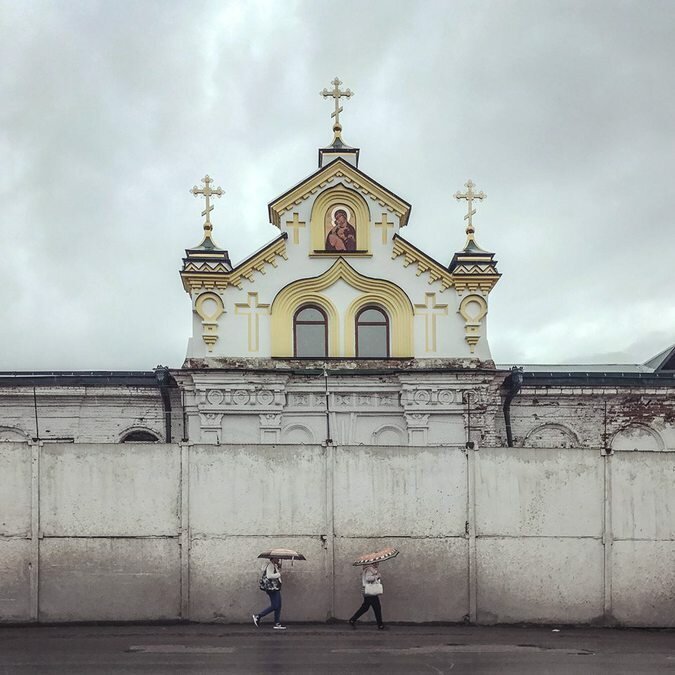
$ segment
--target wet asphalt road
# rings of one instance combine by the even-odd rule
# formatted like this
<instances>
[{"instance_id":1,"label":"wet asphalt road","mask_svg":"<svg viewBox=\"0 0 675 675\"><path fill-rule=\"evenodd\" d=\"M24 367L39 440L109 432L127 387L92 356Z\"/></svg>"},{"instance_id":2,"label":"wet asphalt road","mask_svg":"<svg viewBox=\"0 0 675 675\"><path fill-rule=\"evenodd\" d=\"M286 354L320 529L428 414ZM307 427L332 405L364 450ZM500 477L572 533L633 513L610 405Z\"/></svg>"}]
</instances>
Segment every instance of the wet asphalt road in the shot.
<instances>
[{"instance_id":1,"label":"wet asphalt road","mask_svg":"<svg viewBox=\"0 0 675 675\"><path fill-rule=\"evenodd\" d=\"M0 675L149 674L271 673L279 674L338 673L437 674L478 673L549 674L588 673L675 673L675 630L625 630L590 628L562 628L556 633L549 627L392 626L385 632L377 631L373 625L364 625L353 631L346 625L290 625L285 632L272 631L270 626L191 625L161 626L100 626L0 627Z\"/></svg>"}]
</instances>

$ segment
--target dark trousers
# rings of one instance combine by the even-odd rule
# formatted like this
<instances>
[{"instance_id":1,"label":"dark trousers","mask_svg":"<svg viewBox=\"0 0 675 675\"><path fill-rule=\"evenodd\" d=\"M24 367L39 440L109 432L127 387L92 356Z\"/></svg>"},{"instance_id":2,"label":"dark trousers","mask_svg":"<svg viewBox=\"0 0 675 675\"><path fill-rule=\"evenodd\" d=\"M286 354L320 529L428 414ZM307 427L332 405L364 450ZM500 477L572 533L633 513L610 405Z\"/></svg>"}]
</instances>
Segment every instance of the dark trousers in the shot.
<instances>
[{"instance_id":1,"label":"dark trousers","mask_svg":"<svg viewBox=\"0 0 675 675\"><path fill-rule=\"evenodd\" d=\"M364 595L364 602L351 618L350 621L355 621L364 614L372 607L378 626L382 626L383 624L380 600L378 596L370 596Z\"/></svg>"},{"instance_id":2,"label":"dark trousers","mask_svg":"<svg viewBox=\"0 0 675 675\"><path fill-rule=\"evenodd\" d=\"M281 608L282 606L281 593L280 589L275 591L266 591L267 594L270 600L270 606L258 614L259 619L269 614L274 611L274 619L276 624L280 624Z\"/></svg>"}]
</instances>

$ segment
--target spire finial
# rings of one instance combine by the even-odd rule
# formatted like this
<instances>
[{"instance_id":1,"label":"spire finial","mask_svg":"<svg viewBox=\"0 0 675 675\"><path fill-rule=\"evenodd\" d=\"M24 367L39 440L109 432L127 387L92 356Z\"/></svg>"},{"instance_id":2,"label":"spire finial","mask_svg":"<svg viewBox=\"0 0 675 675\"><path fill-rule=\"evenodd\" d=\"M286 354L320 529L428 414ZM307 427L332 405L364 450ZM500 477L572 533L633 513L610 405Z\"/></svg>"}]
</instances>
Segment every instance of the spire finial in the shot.
<instances>
[{"instance_id":1,"label":"spire finial","mask_svg":"<svg viewBox=\"0 0 675 675\"><path fill-rule=\"evenodd\" d=\"M211 188L211 184L213 181L208 174L200 181L205 184L203 188L199 188L195 185L190 191L195 197L202 196L205 198L205 210L200 214L206 218L203 226L206 237L209 237L213 228L210 218L210 212L213 211L214 207L210 202L210 197L215 196L219 198L224 194L224 190L220 186L216 188Z\"/></svg>"},{"instance_id":2,"label":"spire finial","mask_svg":"<svg viewBox=\"0 0 675 675\"><path fill-rule=\"evenodd\" d=\"M477 193L472 190L476 186L470 178L465 185L467 189L466 193L456 192L453 196L458 200L466 199L468 210L463 219L468 221L466 232L468 239L467 244L472 241L475 241L474 236L475 230L472 223L472 216L476 214L476 210L473 206L473 200L484 200L488 196L482 191Z\"/></svg>"},{"instance_id":3,"label":"spire finial","mask_svg":"<svg viewBox=\"0 0 675 675\"><path fill-rule=\"evenodd\" d=\"M339 118L339 114L343 111L343 107L340 104L340 98L344 97L349 98L355 94L348 87L345 91L341 91L339 87L342 83L336 75L336 78L330 83L334 85L332 91L325 88L319 93L325 98L333 97L334 101L335 109L331 114L331 117L336 119L333 126L334 140L341 139L341 135L342 127Z\"/></svg>"}]
</instances>

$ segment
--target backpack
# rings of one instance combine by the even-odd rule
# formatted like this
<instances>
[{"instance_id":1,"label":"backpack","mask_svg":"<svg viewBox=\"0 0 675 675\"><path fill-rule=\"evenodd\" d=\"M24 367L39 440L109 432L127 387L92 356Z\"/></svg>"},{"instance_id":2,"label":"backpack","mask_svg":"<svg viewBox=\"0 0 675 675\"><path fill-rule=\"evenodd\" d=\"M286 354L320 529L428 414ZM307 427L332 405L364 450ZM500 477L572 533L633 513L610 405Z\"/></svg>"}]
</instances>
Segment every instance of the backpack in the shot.
<instances>
[{"instance_id":1,"label":"backpack","mask_svg":"<svg viewBox=\"0 0 675 675\"><path fill-rule=\"evenodd\" d=\"M267 568L266 566L262 572L259 582L259 586L260 590L267 592L268 591L277 591L281 589L280 579L269 579L266 574Z\"/></svg>"}]
</instances>

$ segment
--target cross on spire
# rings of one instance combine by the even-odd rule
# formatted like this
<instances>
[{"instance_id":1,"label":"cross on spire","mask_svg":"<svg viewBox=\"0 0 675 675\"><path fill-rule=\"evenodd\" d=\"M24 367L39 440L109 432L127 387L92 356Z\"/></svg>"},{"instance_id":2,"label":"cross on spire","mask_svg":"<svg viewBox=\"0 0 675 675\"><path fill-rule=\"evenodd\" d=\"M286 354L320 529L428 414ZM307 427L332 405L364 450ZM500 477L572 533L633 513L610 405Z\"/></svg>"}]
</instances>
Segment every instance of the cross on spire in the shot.
<instances>
[{"instance_id":1,"label":"cross on spire","mask_svg":"<svg viewBox=\"0 0 675 675\"><path fill-rule=\"evenodd\" d=\"M215 207L210 203L210 199L213 195L219 198L224 194L224 190L221 187L211 188L211 184L213 181L208 174L200 181L205 184L203 188L198 188L196 184L190 191L195 197L202 196L205 198L205 210L200 214L206 218L203 225L206 236L210 234L213 228L210 219L210 213Z\"/></svg>"},{"instance_id":2,"label":"cross on spire","mask_svg":"<svg viewBox=\"0 0 675 675\"><path fill-rule=\"evenodd\" d=\"M468 220L466 234L471 238L475 231L472 222L472 216L476 214L476 209L473 208L473 200L484 200L488 196L482 191L475 193L472 189L476 186L470 178L465 185L467 191L463 194L458 191L454 196L458 201L464 199L467 201L468 211L463 220Z\"/></svg>"},{"instance_id":3,"label":"cross on spire","mask_svg":"<svg viewBox=\"0 0 675 675\"><path fill-rule=\"evenodd\" d=\"M334 80L330 83L334 85L332 91L325 88L319 93L325 98L333 97L334 101L335 109L333 113L331 113L331 117L335 119L333 129L336 139L340 136L342 129L339 118L339 114L343 111L343 107L340 104L340 98L344 97L349 98L355 94L348 87L345 91L341 91L339 87L342 83L336 75Z\"/></svg>"}]
</instances>

